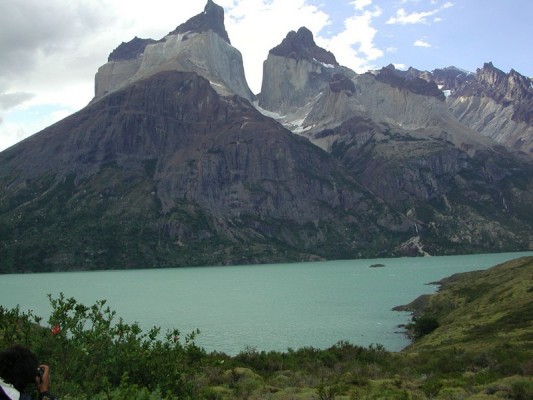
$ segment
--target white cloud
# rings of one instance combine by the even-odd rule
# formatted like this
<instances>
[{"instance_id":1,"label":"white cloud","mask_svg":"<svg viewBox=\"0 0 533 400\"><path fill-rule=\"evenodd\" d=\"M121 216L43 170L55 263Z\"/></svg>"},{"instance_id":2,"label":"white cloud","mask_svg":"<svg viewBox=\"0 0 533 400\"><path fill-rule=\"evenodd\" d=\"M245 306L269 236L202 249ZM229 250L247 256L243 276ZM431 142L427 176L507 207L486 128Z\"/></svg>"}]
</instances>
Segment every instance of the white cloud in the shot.
<instances>
[{"instance_id":1,"label":"white cloud","mask_svg":"<svg viewBox=\"0 0 533 400\"><path fill-rule=\"evenodd\" d=\"M34 97L34 95L30 93L19 92L17 93L0 93L0 110L7 110L20 104Z\"/></svg>"},{"instance_id":2,"label":"white cloud","mask_svg":"<svg viewBox=\"0 0 533 400\"><path fill-rule=\"evenodd\" d=\"M242 52L247 81L254 92L259 92L261 84L263 63L271 49L279 44L291 30L295 31L304 26L316 34L330 24L329 16L316 6L310 5L304 0L219 0L217 3L225 8L225 23L232 45Z\"/></svg>"},{"instance_id":3,"label":"white cloud","mask_svg":"<svg viewBox=\"0 0 533 400\"><path fill-rule=\"evenodd\" d=\"M351 3L353 4L356 10L362 10L368 6L372 4L372 0L355 0Z\"/></svg>"},{"instance_id":4,"label":"white cloud","mask_svg":"<svg viewBox=\"0 0 533 400\"><path fill-rule=\"evenodd\" d=\"M389 24L395 24L404 25L415 24L428 23L428 18L437 14L444 10L453 6L453 2L447 2L440 7L433 10L407 13L407 11L403 8L398 9L395 16L389 18L386 23ZM440 17L435 17L433 21L436 22L440 21Z\"/></svg>"},{"instance_id":5,"label":"white cloud","mask_svg":"<svg viewBox=\"0 0 533 400\"><path fill-rule=\"evenodd\" d=\"M397 11L396 16L391 17L386 23L389 24L398 24L403 25L410 24L427 23L427 17L433 15L435 12L414 12L409 14L402 8Z\"/></svg>"},{"instance_id":6,"label":"white cloud","mask_svg":"<svg viewBox=\"0 0 533 400\"><path fill-rule=\"evenodd\" d=\"M6 123L2 121L0 124L0 151L5 149L15 144L28 136L28 134L21 125L17 124L10 123Z\"/></svg>"},{"instance_id":7,"label":"white cloud","mask_svg":"<svg viewBox=\"0 0 533 400\"><path fill-rule=\"evenodd\" d=\"M373 19L380 16L382 12L380 8L366 9L373 2L369 1L355 1L351 3L354 7L355 14L344 20L344 30L340 33L328 39L317 37L317 43L332 52L336 57L339 63L348 67L357 72L365 72L373 67L371 62L383 56L384 52L375 45L375 38L377 31L373 26Z\"/></svg>"},{"instance_id":8,"label":"white cloud","mask_svg":"<svg viewBox=\"0 0 533 400\"><path fill-rule=\"evenodd\" d=\"M428 48L432 47L431 44L425 41L421 40L416 40L413 45L416 47L424 47Z\"/></svg>"}]
</instances>

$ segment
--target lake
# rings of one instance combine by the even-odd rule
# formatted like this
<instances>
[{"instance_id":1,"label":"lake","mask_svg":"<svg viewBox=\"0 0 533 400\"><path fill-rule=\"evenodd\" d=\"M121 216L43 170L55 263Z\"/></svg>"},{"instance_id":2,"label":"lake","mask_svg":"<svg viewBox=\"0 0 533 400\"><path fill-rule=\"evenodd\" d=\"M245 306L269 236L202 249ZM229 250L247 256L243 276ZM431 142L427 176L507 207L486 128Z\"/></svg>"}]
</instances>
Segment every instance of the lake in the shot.
<instances>
[{"instance_id":1,"label":"lake","mask_svg":"<svg viewBox=\"0 0 533 400\"><path fill-rule=\"evenodd\" d=\"M248 348L283 351L304 347L327 348L342 340L359 345L382 344L390 351L399 351L410 343L397 326L409 322L409 313L391 311L394 306L406 304L422 294L435 292L439 287L427 284L456 273L484 269L517 257L533 254L528 252L458 256L329 261L323 262L213 267L57 273L0 275L0 304L9 309L19 304L23 311L32 310L46 321L51 310L46 294L57 297L61 292L89 306L102 299L128 323L138 322L144 330L159 325L164 333L167 329L178 328L183 336L198 328L201 332L195 342L209 351L215 350L233 355ZM385 266L371 268L375 263Z\"/></svg>"}]
</instances>

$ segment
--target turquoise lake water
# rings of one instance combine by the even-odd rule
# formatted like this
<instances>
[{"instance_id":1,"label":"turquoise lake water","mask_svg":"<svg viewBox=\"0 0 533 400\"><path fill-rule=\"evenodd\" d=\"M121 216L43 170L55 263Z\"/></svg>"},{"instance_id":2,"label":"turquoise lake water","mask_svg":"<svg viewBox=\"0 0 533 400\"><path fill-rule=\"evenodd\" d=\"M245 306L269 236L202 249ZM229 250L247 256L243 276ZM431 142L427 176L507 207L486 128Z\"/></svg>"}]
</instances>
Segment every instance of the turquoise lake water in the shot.
<instances>
[{"instance_id":1,"label":"turquoise lake water","mask_svg":"<svg viewBox=\"0 0 533 400\"><path fill-rule=\"evenodd\" d=\"M456 273L489 268L507 260L533 254L533 252L459 256L330 261L324 262L192 268L33 274L0 275L0 304L9 309L19 304L22 310L32 310L46 321L51 309L46 294L56 297L62 292L86 305L92 305L97 300L106 299L109 306L128 323L138 322L144 330L159 325L165 333L166 329L178 328L183 336L196 329L202 331L195 342L207 350L235 354L248 348L283 351L307 346L326 348L342 340L359 345L382 344L390 351L398 351L410 344L398 326L409 321L409 313L391 311L394 306L406 304L422 294L435 292L439 287L427 284ZM369 268L374 264L384 264L379 268Z\"/></svg>"}]
</instances>

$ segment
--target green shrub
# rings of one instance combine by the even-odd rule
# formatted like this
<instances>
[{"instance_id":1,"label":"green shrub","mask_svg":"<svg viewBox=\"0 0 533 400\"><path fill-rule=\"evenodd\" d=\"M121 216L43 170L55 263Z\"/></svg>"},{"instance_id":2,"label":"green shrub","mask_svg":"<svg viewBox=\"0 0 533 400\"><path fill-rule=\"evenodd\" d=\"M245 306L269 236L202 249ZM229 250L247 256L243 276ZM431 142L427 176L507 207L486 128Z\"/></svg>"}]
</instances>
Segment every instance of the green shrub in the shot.
<instances>
[{"instance_id":1,"label":"green shrub","mask_svg":"<svg viewBox=\"0 0 533 400\"><path fill-rule=\"evenodd\" d=\"M21 313L18 307L8 311L0 306L0 345L4 348L19 343L32 349L39 357L42 362L50 364L53 372L54 389L64 397L69 396L74 397L89 393L114 393L118 398L129 390L146 394L145 398L149 398L151 393L162 393L164 397L171 394L186 398L192 397L193 391L192 378L206 353L194 344L195 331L186 336L183 345L179 339L180 334L178 330L168 331L161 340L160 329L155 327L144 333L137 323L127 324L121 319L115 321L115 312L105 306L106 301L102 300L90 307L80 304L72 298L65 298L62 293L57 299L49 297L53 309L48 322L48 327L39 326L41 319L30 313Z\"/></svg>"},{"instance_id":2,"label":"green shrub","mask_svg":"<svg viewBox=\"0 0 533 400\"><path fill-rule=\"evenodd\" d=\"M433 317L429 316L422 316L414 319L413 320L412 326L409 327L413 332L415 338L418 339L432 332L439 327L439 323L437 319Z\"/></svg>"},{"instance_id":3,"label":"green shrub","mask_svg":"<svg viewBox=\"0 0 533 400\"><path fill-rule=\"evenodd\" d=\"M511 384L511 394L513 399L518 400L522 400L533 399L533 381L529 380L519 380Z\"/></svg>"}]
</instances>

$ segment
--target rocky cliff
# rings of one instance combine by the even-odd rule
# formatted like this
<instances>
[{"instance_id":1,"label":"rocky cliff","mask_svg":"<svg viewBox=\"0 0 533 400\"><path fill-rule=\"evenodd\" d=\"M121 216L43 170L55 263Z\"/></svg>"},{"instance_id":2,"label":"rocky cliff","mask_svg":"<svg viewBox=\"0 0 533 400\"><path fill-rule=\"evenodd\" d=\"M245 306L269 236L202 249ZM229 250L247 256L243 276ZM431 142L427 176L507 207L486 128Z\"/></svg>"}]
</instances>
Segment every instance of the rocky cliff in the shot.
<instances>
[{"instance_id":1,"label":"rocky cliff","mask_svg":"<svg viewBox=\"0 0 533 400\"><path fill-rule=\"evenodd\" d=\"M531 194L531 161L522 155L509 150L459 120L442 90L452 91L451 84L466 87L477 79L456 69L441 70L438 80L417 70L397 71L391 66L372 73L359 75L347 73L338 66L330 66L336 73L316 73L323 65L314 58L298 56L292 54L312 54L311 49L299 53L294 50L295 43L305 47L316 46L310 39L293 43L293 47L285 55L273 50L265 63L265 71L281 69L284 73L278 74L274 86L266 71L259 104L268 107L270 114L294 132L306 137L341 161L362 186L405 215L415 219L419 236L406 246L416 253L421 250L419 244L431 253L435 253L435 244L445 240L448 248L461 248L466 243L490 242L497 248L502 237L512 240L514 230L524 217L528 222L520 229L526 240L523 245L530 247L531 238L527 228L533 221L527 214L528 204L533 201ZM293 100L294 89L285 97L278 88L293 87L295 81L303 83L299 93L305 93L305 101ZM507 213L516 214L510 226L504 227L501 223ZM499 213L503 219L496 223L492 218ZM300 65L300 70L290 69L285 65ZM275 103L261 100L280 97ZM515 204L512 212L508 207L509 203ZM446 82L448 89L442 89Z\"/></svg>"},{"instance_id":2,"label":"rocky cliff","mask_svg":"<svg viewBox=\"0 0 533 400\"><path fill-rule=\"evenodd\" d=\"M338 161L304 139L294 135L273 120L263 116L246 100L238 97L223 97L212 88L209 82L195 73L164 71L110 94L79 112L0 154L2 168L0 201L1 241L0 255L2 271L144 267L241 263L367 256L385 251L393 253L396 246L411 235L412 225L407 217L393 210L358 184Z\"/></svg>"},{"instance_id":3,"label":"rocky cliff","mask_svg":"<svg viewBox=\"0 0 533 400\"><path fill-rule=\"evenodd\" d=\"M460 86L450 98L450 103L454 113L458 120L479 132L509 147L523 151L533 156L533 80L526 77L512 70L507 74L494 67L491 62L476 71L476 79L467 84Z\"/></svg>"},{"instance_id":4,"label":"rocky cliff","mask_svg":"<svg viewBox=\"0 0 533 400\"><path fill-rule=\"evenodd\" d=\"M246 82L241 53L230 44L230 40L224 27L224 13L222 8L209 0L202 14L197 15L178 27L160 40L134 38L129 42L123 43L112 52L107 63L100 67L95 78L95 97L93 101L139 80L165 70L190 71L196 72L210 81L215 89L225 96L235 94L252 101L253 95Z\"/></svg>"},{"instance_id":5,"label":"rocky cliff","mask_svg":"<svg viewBox=\"0 0 533 400\"><path fill-rule=\"evenodd\" d=\"M486 63L483 67L478 69L475 74L452 67L430 71L421 71L411 68L405 72L395 70L389 67L389 71L393 70L396 75L402 77L407 81L421 78L429 82L435 82L442 91L448 94L447 103L457 120L472 129L508 147L533 155L533 80L513 70L508 73L499 70L491 63Z\"/></svg>"},{"instance_id":6,"label":"rocky cliff","mask_svg":"<svg viewBox=\"0 0 533 400\"><path fill-rule=\"evenodd\" d=\"M346 68L340 67L333 55L315 44L312 33L306 28L302 27L296 32L290 32L281 44L271 50L263 66L263 77L261 93L258 98L258 107L286 116L284 122L290 126L296 120L301 120L305 112L304 106L314 101L316 96L328 87L331 80L338 79L345 74L351 77L356 74Z\"/></svg>"}]
</instances>

